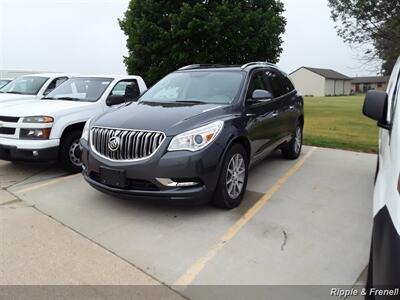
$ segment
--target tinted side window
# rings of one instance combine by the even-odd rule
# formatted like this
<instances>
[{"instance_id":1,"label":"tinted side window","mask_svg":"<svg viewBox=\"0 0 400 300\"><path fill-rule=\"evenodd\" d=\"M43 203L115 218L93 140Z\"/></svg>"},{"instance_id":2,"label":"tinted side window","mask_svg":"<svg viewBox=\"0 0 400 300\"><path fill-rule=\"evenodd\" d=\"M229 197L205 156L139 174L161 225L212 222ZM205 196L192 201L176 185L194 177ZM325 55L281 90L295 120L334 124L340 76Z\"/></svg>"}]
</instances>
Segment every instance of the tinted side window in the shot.
<instances>
[{"instance_id":1,"label":"tinted side window","mask_svg":"<svg viewBox=\"0 0 400 300\"><path fill-rule=\"evenodd\" d=\"M266 70L266 75L268 78L271 84L272 92L274 96L275 97L279 97L286 93L283 83L283 80L279 73L269 70L267 72Z\"/></svg>"},{"instance_id":2,"label":"tinted side window","mask_svg":"<svg viewBox=\"0 0 400 300\"><path fill-rule=\"evenodd\" d=\"M288 93L294 90L294 87L291 81L287 76L283 76L284 82L284 88L286 93Z\"/></svg>"},{"instance_id":3,"label":"tinted side window","mask_svg":"<svg viewBox=\"0 0 400 300\"><path fill-rule=\"evenodd\" d=\"M129 80L123 80L117 83L114 87L111 92L111 95L117 95L124 96L126 100L134 100L140 96L140 90L137 82L134 78Z\"/></svg>"},{"instance_id":4,"label":"tinted side window","mask_svg":"<svg viewBox=\"0 0 400 300\"><path fill-rule=\"evenodd\" d=\"M261 71L256 71L252 76L250 81L247 93L247 95L246 99L247 99L251 98L254 91L255 90L257 89L268 90L268 88L264 78L263 72Z\"/></svg>"}]
</instances>

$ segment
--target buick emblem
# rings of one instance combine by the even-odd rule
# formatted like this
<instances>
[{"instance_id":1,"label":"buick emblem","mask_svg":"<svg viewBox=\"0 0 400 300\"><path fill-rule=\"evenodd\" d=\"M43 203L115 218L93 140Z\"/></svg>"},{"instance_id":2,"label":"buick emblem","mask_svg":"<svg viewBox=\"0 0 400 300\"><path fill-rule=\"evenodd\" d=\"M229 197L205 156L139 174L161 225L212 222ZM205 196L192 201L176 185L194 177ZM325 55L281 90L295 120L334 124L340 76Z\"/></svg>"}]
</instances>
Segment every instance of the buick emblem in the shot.
<instances>
[{"instance_id":1,"label":"buick emblem","mask_svg":"<svg viewBox=\"0 0 400 300\"><path fill-rule=\"evenodd\" d=\"M108 143L108 147L111 151L115 151L118 150L118 149L120 145L120 138L116 136L114 136L110 138Z\"/></svg>"}]
</instances>

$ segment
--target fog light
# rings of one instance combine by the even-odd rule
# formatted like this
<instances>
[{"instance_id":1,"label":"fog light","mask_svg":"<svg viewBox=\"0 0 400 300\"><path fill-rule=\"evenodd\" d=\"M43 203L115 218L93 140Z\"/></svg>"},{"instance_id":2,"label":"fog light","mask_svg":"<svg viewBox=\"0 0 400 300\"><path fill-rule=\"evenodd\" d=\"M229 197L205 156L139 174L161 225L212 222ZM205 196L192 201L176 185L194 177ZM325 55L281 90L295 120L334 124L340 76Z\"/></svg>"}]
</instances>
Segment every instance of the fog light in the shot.
<instances>
[{"instance_id":1,"label":"fog light","mask_svg":"<svg viewBox=\"0 0 400 300\"><path fill-rule=\"evenodd\" d=\"M32 151L33 156L36 157L39 155L38 151L34 150L35 151Z\"/></svg>"},{"instance_id":2,"label":"fog light","mask_svg":"<svg viewBox=\"0 0 400 300\"><path fill-rule=\"evenodd\" d=\"M162 185L170 187L186 187L195 186L199 184L199 182L188 181L184 182L186 181L177 182L169 178L156 178Z\"/></svg>"}]
</instances>

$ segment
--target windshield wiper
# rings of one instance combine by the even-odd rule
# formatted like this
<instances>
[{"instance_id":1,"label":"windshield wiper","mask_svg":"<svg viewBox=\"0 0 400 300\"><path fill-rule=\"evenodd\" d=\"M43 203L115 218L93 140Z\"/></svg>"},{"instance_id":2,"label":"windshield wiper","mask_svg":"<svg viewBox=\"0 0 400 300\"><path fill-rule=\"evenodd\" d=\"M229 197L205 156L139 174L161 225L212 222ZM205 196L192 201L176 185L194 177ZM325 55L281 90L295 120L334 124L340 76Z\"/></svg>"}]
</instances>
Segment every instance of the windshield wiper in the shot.
<instances>
[{"instance_id":1,"label":"windshield wiper","mask_svg":"<svg viewBox=\"0 0 400 300\"><path fill-rule=\"evenodd\" d=\"M65 100L74 101L78 101L82 100L80 98L68 97L61 97L57 98L48 98L46 99L61 100Z\"/></svg>"},{"instance_id":2,"label":"windshield wiper","mask_svg":"<svg viewBox=\"0 0 400 300\"><path fill-rule=\"evenodd\" d=\"M177 100L172 102L181 103L187 103L202 104L206 104L207 102L195 100Z\"/></svg>"},{"instance_id":3,"label":"windshield wiper","mask_svg":"<svg viewBox=\"0 0 400 300\"><path fill-rule=\"evenodd\" d=\"M9 91L4 93L15 94L24 94L22 92L14 91Z\"/></svg>"}]
</instances>

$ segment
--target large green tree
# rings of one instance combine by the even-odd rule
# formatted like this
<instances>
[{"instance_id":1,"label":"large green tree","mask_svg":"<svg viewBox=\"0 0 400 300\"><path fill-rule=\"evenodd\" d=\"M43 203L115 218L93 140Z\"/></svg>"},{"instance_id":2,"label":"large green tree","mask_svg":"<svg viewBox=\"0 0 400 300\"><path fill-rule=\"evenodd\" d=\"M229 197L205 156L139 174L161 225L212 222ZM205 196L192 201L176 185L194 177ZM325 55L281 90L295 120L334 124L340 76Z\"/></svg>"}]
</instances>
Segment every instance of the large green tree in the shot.
<instances>
[{"instance_id":1,"label":"large green tree","mask_svg":"<svg viewBox=\"0 0 400 300\"><path fill-rule=\"evenodd\" d=\"M353 44L364 50L364 58L371 61L375 58L382 60L382 72L389 75L400 53L400 0L329 0L333 20L337 23L337 33L348 43ZM368 47L369 44L373 47Z\"/></svg>"},{"instance_id":2,"label":"large green tree","mask_svg":"<svg viewBox=\"0 0 400 300\"><path fill-rule=\"evenodd\" d=\"M119 20L121 28L127 36L128 55L124 59L128 72L142 75L148 83L152 84L169 72L185 65L195 63L210 64L239 64L251 61L266 60L276 63L282 50L281 45L281 36L284 31L286 22L282 14L284 10L283 5L279 0L210 0L206 1L146 0L131 0L128 8L123 19Z\"/></svg>"}]
</instances>

